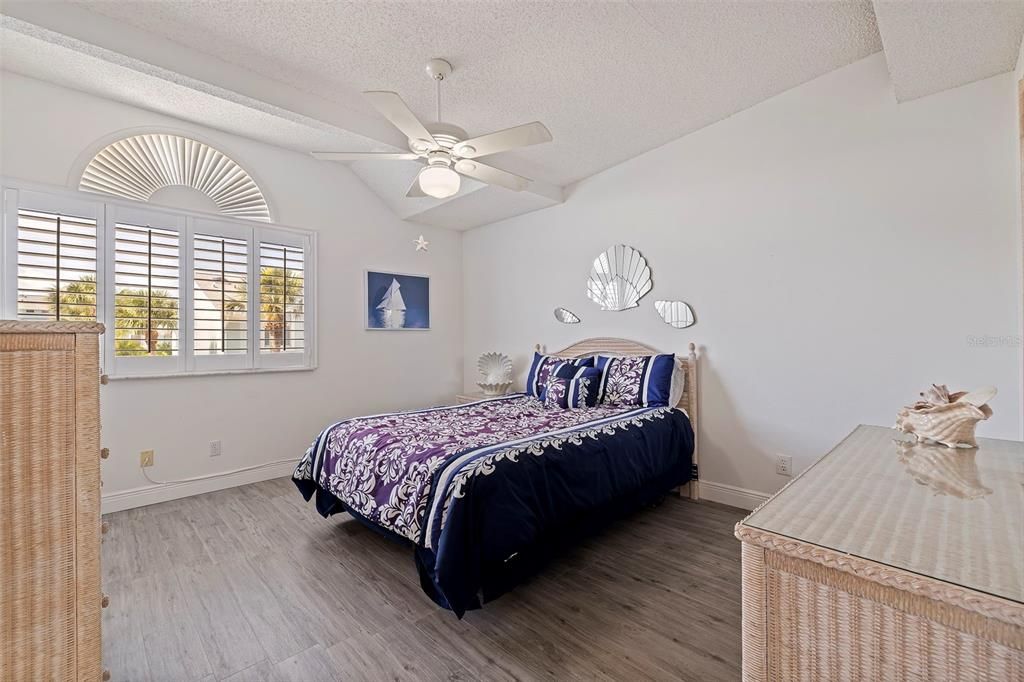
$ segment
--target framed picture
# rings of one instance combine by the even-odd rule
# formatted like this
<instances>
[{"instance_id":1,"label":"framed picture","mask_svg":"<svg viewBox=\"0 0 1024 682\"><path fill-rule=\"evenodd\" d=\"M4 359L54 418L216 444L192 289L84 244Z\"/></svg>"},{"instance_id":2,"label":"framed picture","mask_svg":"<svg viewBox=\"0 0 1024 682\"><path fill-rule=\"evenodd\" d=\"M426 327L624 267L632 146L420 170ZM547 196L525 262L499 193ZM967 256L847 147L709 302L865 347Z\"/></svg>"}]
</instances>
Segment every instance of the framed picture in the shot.
<instances>
[{"instance_id":1,"label":"framed picture","mask_svg":"<svg viewBox=\"0 0 1024 682\"><path fill-rule=\"evenodd\" d=\"M430 299L429 276L384 272L368 270L366 274L366 308L365 312L366 330L430 330Z\"/></svg>"}]
</instances>

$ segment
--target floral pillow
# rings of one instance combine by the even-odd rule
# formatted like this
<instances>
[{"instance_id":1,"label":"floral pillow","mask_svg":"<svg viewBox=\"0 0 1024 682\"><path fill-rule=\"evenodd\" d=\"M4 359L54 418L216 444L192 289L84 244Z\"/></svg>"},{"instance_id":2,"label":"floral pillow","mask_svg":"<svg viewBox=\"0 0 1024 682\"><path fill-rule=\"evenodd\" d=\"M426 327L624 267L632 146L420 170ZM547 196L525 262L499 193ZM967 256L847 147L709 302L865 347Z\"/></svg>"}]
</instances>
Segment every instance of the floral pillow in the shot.
<instances>
[{"instance_id":1,"label":"floral pillow","mask_svg":"<svg viewBox=\"0 0 1024 682\"><path fill-rule=\"evenodd\" d=\"M530 395L541 398L552 371L557 365L564 363L577 367L592 367L595 359L591 357L574 359L569 359L546 355L536 352L527 377L525 392Z\"/></svg>"},{"instance_id":2,"label":"floral pillow","mask_svg":"<svg viewBox=\"0 0 1024 682\"><path fill-rule=\"evenodd\" d=\"M600 370L593 367L577 367L566 363L562 363L554 368L548 379L541 399L546 407L566 409L575 409L595 406L597 402L597 391L600 378Z\"/></svg>"},{"instance_id":3,"label":"floral pillow","mask_svg":"<svg viewBox=\"0 0 1024 682\"><path fill-rule=\"evenodd\" d=\"M614 406L645 406L658 407L668 405L670 400L672 377L675 366L675 354L660 354L656 355L615 357L597 356L596 366L601 372L598 393L598 403Z\"/></svg>"}]
</instances>

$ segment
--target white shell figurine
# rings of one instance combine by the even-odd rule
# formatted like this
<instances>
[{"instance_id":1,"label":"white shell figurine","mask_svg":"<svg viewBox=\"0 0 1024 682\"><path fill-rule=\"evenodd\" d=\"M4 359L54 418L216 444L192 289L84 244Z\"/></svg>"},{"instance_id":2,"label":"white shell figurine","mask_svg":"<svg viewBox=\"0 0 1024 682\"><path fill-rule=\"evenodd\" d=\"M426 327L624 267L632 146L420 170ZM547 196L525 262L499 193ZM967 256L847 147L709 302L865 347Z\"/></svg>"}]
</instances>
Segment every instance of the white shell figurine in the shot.
<instances>
[{"instance_id":1,"label":"white shell figurine","mask_svg":"<svg viewBox=\"0 0 1024 682\"><path fill-rule=\"evenodd\" d=\"M495 352L483 353L478 360L478 369L484 380L477 383L485 395L490 396L505 395L512 384L512 366L511 359L505 354Z\"/></svg>"},{"instance_id":2,"label":"white shell figurine","mask_svg":"<svg viewBox=\"0 0 1024 682\"><path fill-rule=\"evenodd\" d=\"M997 389L991 386L968 392L949 393L946 385L935 385L920 394L922 399L902 409L897 415L896 428L903 432L912 434L920 442L932 442L956 448L976 448L975 429L978 422L988 419L993 413L987 403L997 394Z\"/></svg>"},{"instance_id":3,"label":"white shell figurine","mask_svg":"<svg viewBox=\"0 0 1024 682\"><path fill-rule=\"evenodd\" d=\"M620 244L608 249L594 260L587 284L587 296L604 310L622 311L639 305L639 300L652 289L651 271L645 258L635 248Z\"/></svg>"}]
</instances>

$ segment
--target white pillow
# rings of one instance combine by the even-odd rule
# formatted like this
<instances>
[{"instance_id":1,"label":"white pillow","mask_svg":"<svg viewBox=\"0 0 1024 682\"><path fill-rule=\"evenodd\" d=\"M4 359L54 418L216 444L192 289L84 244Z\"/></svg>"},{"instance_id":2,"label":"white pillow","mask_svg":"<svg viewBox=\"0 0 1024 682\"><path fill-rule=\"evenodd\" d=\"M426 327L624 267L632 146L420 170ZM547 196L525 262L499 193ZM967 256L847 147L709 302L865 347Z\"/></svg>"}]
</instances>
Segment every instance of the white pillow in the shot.
<instances>
[{"instance_id":1,"label":"white pillow","mask_svg":"<svg viewBox=\"0 0 1024 682\"><path fill-rule=\"evenodd\" d=\"M683 366L683 361L680 357L676 356L675 361L675 365L671 380L669 406L674 408L677 407L684 394L686 381L686 372Z\"/></svg>"}]
</instances>

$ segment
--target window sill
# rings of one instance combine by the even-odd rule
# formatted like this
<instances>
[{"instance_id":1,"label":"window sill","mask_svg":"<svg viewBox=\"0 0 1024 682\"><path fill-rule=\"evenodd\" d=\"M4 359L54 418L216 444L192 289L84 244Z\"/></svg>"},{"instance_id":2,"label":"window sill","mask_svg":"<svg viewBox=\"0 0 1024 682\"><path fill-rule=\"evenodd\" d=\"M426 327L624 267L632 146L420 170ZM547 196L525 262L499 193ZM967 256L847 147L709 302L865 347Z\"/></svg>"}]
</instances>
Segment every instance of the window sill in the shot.
<instances>
[{"instance_id":1,"label":"window sill","mask_svg":"<svg viewBox=\"0 0 1024 682\"><path fill-rule=\"evenodd\" d=\"M264 374L269 374L287 372L305 372L317 370L317 365L306 366L249 369L203 370L198 371L142 374L114 375L107 375L110 381L149 379L182 378L208 376L241 375Z\"/></svg>"}]
</instances>

